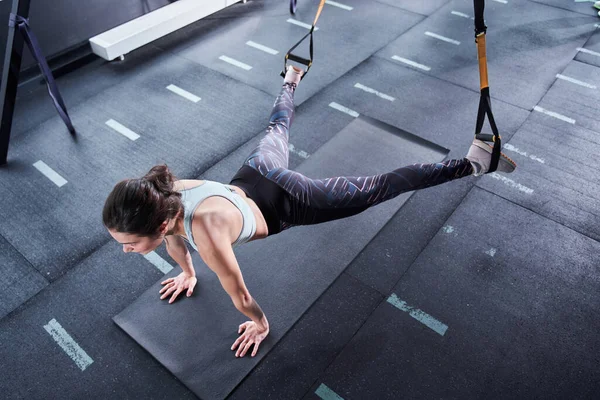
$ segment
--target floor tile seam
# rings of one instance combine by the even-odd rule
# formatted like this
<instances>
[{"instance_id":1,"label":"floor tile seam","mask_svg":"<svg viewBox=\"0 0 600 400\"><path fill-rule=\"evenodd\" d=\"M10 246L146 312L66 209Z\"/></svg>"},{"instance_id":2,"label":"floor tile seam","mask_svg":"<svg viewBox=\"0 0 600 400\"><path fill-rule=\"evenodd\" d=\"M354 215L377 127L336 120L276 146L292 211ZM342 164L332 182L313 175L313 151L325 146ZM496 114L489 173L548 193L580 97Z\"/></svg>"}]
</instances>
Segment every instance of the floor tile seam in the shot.
<instances>
[{"instance_id":1,"label":"floor tile seam","mask_svg":"<svg viewBox=\"0 0 600 400\"><path fill-rule=\"evenodd\" d=\"M386 296L378 290L363 282L359 279L346 272L346 270L350 264L349 264L336 279L334 282L338 280L343 275L358 283L360 286L370 290L378 294L381 298L372 308L369 314L365 316L365 317L361 324L357 327L352 335L341 349L331 358L331 362L326 365L325 367L320 370L319 375L308 387L307 391L303 394L301 398L305 397L310 393L312 389L319 381L323 383L323 374L333 365L334 365L339 358L350 345L353 340L370 319L378 308L384 303L386 302Z\"/></svg>"},{"instance_id":2,"label":"floor tile seam","mask_svg":"<svg viewBox=\"0 0 600 400\"><path fill-rule=\"evenodd\" d=\"M429 15L420 13L415 11L409 10L398 5L390 4L385 2L381 0L375 0L370 2L372 3L370 4L375 3L387 6L398 9L405 12L415 15L420 16L427 18L434 14L435 14L435 12Z\"/></svg>"},{"instance_id":3,"label":"floor tile seam","mask_svg":"<svg viewBox=\"0 0 600 400\"><path fill-rule=\"evenodd\" d=\"M538 179L543 180L553 185L560 185L565 189L574 192L580 196L587 199L596 201L600 201L600 198L595 198L587 194L576 188L570 187L551 180L541 174L538 174L528 171L530 175ZM552 169L558 170L569 177L579 178L577 175L568 171L553 167L548 166L544 166L545 169L550 169L550 173ZM586 181L588 185L600 186L600 184L594 182ZM567 201L563 201L566 203L574 207L580 208L578 206ZM569 160L571 161L587 167L587 165L580 163L575 160ZM599 217L600 217L600 214L597 215L593 213L590 213Z\"/></svg>"},{"instance_id":4,"label":"floor tile seam","mask_svg":"<svg viewBox=\"0 0 600 400\"><path fill-rule=\"evenodd\" d=\"M568 226L561 222L540 213L531 208L525 206L492 191L486 188L476 185L477 189L484 191L510 203L520 208L528 211L533 213L547 221L550 221L557 224L570 231L574 232L591 240L595 242L600 243L600 238L595 238L584 232L582 232L573 227Z\"/></svg>"},{"instance_id":5,"label":"floor tile seam","mask_svg":"<svg viewBox=\"0 0 600 400\"><path fill-rule=\"evenodd\" d=\"M16 253L20 255L25 262L45 281L45 285L33 295L28 298L22 302L1 318L0 319L0 323L11 315L22 306L34 298L43 291L50 286L52 282L47 279L33 264L25 255L15 248L15 247L7 238L2 235L0 235ZM16 281L21 279L21 277L17 277L5 286L10 287Z\"/></svg>"},{"instance_id":6,"label":"floor tile seam","mask_svg":"<svg viewBox=\"0 0 600 400\"><path fill-rule=\"evenodd\" d=\"M464 202L466 198L477 186L477 181L470 184L471 186L465 193L462 197L459 202L454 209L432 234L425 242L420 250L409 265L405 270L393 284L391 289L387 296L391 295L393 292L393 288L397 286L408 273L412 269L419 259L423 253L428 247L431 242L438 234L441 228L446 225L448 221L452 218Z\"/></svg>"},{"instance_id":7,"label":"floor tile seam","mask_svg":"<svg viewBox=\"0 0 600 400\"><path fill-rule=\"evenodd\" d=\"M505 144L508 144L517 134L521 133L521 129L523 129L523 127L530 119L535 113L531 110L530 114L516 130L515 132ZM582 126L577 126L580 128L593 134L598 133L586 127ZM528 122L545 128L549 127L536 121ZM571 146L567 145L564 146L580 152L582 150ZM565 173L571 176L575 176L575 175L565 170L561 170L561 172ZM524 131L527 133L535 134L530 129L526 128ZM590 166L580 162L576 160L570 160L576 162L587 167L591 167ZM587 142L594 143L584 138L579 138L582 140ZM543 177L539 175L535 175L535 176L543 178ZM530 143L527 139L525 142Z\"/></svg>"},{"instance_id":8,"label":"floor tile seam","mask_svg":"<svg viewBox=\"0 0 600 400\"><path fill-rule=\"evenodd\" d=\"M552 131L549 138L545 138L544 140L548 141L560 136L559 132L565 132L551 124L545 124L539 120L532 120L529 122L531 115L534 115L533 111L530 116L525 120L530 124L543 129L545 131ZM585 137L579 136L573 134L568 136L570 136L592 146L600 146L600 142L596 142ZM591 137L599 136L600 132L597 132L587 127L580 125L574 125L579 129L589 133ZM586 150L576 147L575 147L568 143L561 145L563 146L576 151L584 151ZM526 127L523 132L525 134L536 135L540 135L537 133L528 127ZM530 141L524 141L531 145ZM521 126L519 130L523 127Z\"/></svg>"},{"instance_id":9,"label":"floor tile seam","mask_svg":"<svg viewBox=\"0 0 600 400\"><path fill-rule=\"evenodd\" d=\"M526 0L530 3L538 4L538 5L550 7L560 10L567 11L569 12L588 16L593 17L593 15L570 9L563 7L558 6L553 4L549 4L534 0ZM573 0L568 0L571 1Z\"/></svg>"},{"instance_id":10,"label":"floor tile seam","mask_svg":"<svg viewBox=\"0 0 600 400\"><path fill-rule=\"evenodd\" d=\"M562 100L568 102L570 106L574 106L575 110L569 107L561 107L569 114L575 114L576 117L581 117L585 119L590 119L594 120L593 116L597 115L598 109L590 105L590 101L585 100L595 100L594 96L583 93L572 87L562 88L554 88L554 86L558 81L558 77L553 83L551 88L557 93L553 93L551 97L546 98L545 95L538 105L543 101L549 103L552 107L557 106L556 102L552 100ZM585 111L587 111L591 110L587 116Z\"/></svg>"},{"instance_id":11,"label":"floor tile seam","mask_svg":"<svg viewBox=\"0 0 600 400\"><path fill-rule=\"evenodd\" d=\"M165 49L153 44L150 45L154 47L161 51L169 54L170 55L194 64L202 68L205 68L223 77L227 80L235 81L238 84L244 85L248 87L256 90L270 97L272 96L272 94L263 89L249 84L236 79L223 73L222 72L202 64L194 60L184 56L172 50ZM191 47L191 45L187 47Z\"/></svg>"},{"instance_id":12,"label":"floor tile seam","mask_svg":"<svg viewBox=\"0 0 600 400\"><path fill-rule=\"evenodd\" d=\"M218 164L223 162L245 146L254 141L265 134L266 125L253 136L238 146L230 150L228 154L212 165L198 172L195 176L200 177ZM363 60L356 66L318 91L312 94L299 104L295 104L294 111L296 115L301 111L304 105L314 98L324 94L321 92L323 92L334 85L339 81L345 77L345 75L368 60ZM211 70L220 74L229 79L236 81L237 83L246 85L250 88L258 89L243 82L236 80L215 70L211 69ZM270 96L274 96L272 94L260 89L257 90ZM201 66L208 69L204 65Z\"/></svg>"},{"instance_id":13,"label":"floor tile seam","mask_svg":"<svg viewBox=\"0 0 600 400\"><path fill-rule=\"evenodd\" d=\"M123 78L113 84L106 87L103 90L84 97L77 101L77 105L76 103L73 108L84 108L87 102L103 94L107 91L114 88L128 79ZM60 117L57 111L49 117L43 120L38 124L25 131L17 132L20 136L38 128L49 121ZM41 93L40 97L46 97L47 93L45 89L46 83L42 84L28 95L24 98L30 98L35 97L36 94ZM60 89L61 82L60 78L67 77L71 74L79 70L80 69L76 69L57 78L56 83ZM98 66L97 69L105 68L112 62L117 62L114 60L110 61L107 61ZM86 86L83 81L84 77L83 76L81 81L78 81L73 85L77 87ZM67 108L67 112L72 112L72 109ZM47 101L51 104L51 98ZM77 131L77 126L74 127Z\"/></svg>"},{"instance_id":14,"label":"floor tile seam","mask_svg":"<svg viewBox=\"0 0 600 400\"><path fill-rule=\"evenodd\" d=\"M571 190L583 197L593 200L599 201L600 198L594 198L578 189L563 185L558 182L552 181L542 174L538 174L528 171L531 175L537 178L543 179L548 182L552 184L557 184L561 185L565 189ZM552 166L548 165L545 165L541 168L551 173L554 170L559 172L565 174L567 178L580 178L580 175L576 175L575 173ZM577 160L570 159L567 157L561 156L570 162L581 167L589 168L593 170L592 166L585 164ZM595 182L582 178L586 184L600 187L600 183ZM595 171L600 173L600 170Z\"/></svg>"},{"instance_id":15,"label":"floor tile seam","mask_svg":"<svg viewBox=\"0 0 600 400\"><path fill-rule=\"evenodd\" d=\"M340 274L345 273L348 275L353 276L354 280L359 278L355 277L348 271L350 267L361 255L365 250L368 247L378 238L380 233L389 225L396 216L400 214L406 203L407 203L411 200L413 196L412 196L394 213L363 247L358 253L345 267ZM401 276L393 285L395 287L404 274L408 271L414 262L420 255L423 250L435 236L443 224L441 224L440 228L437 229L433 235L426 243L410 265L407 269ZM392 293L383 293L377 288L361 281L365 285L385 297L389 296ZM472 189L476 184L475 182L471 183L472 186L463 197L457 207L461 204L466 196ZM445 223L450 216L457 210L455 209L450 215L444 222Z\"/></svg>"},{"instance_id":16,"label":"floor tile seam","mask_svg":"<svg viewBox=\"0 0 600 400\"><path fill-rule=\"evenodd\" d=\"M394 62L387 58L376 54L372 56L391 65L410 71L417 73L426 77L434 79L448 84L458 88L467 90L473 93L480 94L480 90L475 90L469 87L460 85L456 83L428 73L426 72L407 67L396 62ZM489 97L495 102L499 102L504 104L510 106L517 108L520 110L528 112L532 112L535 105L528 109L516 104L513 104L505 100L496 97L492 95ZM547 90L542 97L546 95ZM540 103L538 102L536 105Z\"/></svg>"},{"instance_id":17,"label":"floor tile seam","mask_svg":"<svg viewBox=\"0 0 600 400\"><path fill-rule=\"evenodd\" d=\"M366 284L350 274L347 271L349 267L369 244L373 241L394 216L392 216L373 236L358 254L351 260L348 263L336 277L300 315L282 336L275 345L276 346L281 343L284 339L313 307L318 302L319 302L340 278L343 275L351 277L354 281L359 282L362 286L375 292L382 297L381 301L373 308L372 312L368 315L352 337L349 339L348 344L367 321L377 307L385 300L386 296L376 289ZM332 360L332 362L322 371L325 371L335 360L343 350L343 348ZM249 374L235 387L239 387ZM268 355L259 362L263 362L268 356ZM393 214L395 216L400 210ZM309 389L306 393L310 392L310 387ZM255 365L252 369L257 367ZM233 392L234 388L230 393Z\"/></svg>"},{"instance_id":18,"label":"floor tile seam","mask_svg":"<svg viewBox=\"0 0 600 400\"><path fill-rule=\"evenodd\" d=\"M97 246L90 249L90 253L88 255L84 255L79 258L75 258L70 268L65 271L55 279L51 281L46 278L43 274L29 259L25 254L18 250L14 244L7 238L3 234L2 236L11 246L19 254L30 264L32 268L38 272L48 283L48 286L55 282L63 276L69 271L77 266L91 256L97 251L104 246L111 242L111 238L107 238L103 243L102 239ZM18 197L19 193L12 191L9 186L6 189Z\"/></svg>"},{"instance_id":19,"label":"floor tile seam","mask_svg":"<svg viewBox=\"0 0 600 400\"><path fill-rule=\"evenodd\" d=\"M323 373L332 365L333 365L343 352L350 344L351 342L368 321L376 310L383 304L392 292L387 294L382 292L378 289L362 281L348 272L349 268L352 264L363 252L378 236L381 232L401 210L402 206L396 213L392 216L363 248L346 266L334 281L324 291L315 302L313 302L309 308L310 309L339 278L343 275L350 277L353 281L358 282L361 286L377 293L381 298L379 302L374 306L369 314L365 318L361 325L357 328L352 336L340 351L333 357L331 362L320 372ZM439 230L439 228L426 243L407 269L393 286L394 288L398 283L427 247L430 242L437 234ZM307 395L311 390L311 388L323 377L320 375L310 386L303 397ZM473 182L473 187L464 195L459 204L462 204L464 199L472 190L475 185ZM444 222L444 223L456 212L456 208Z\"/></svg>"},{"instance_id":20,"label":"floor tile seam","mask_svg":"<svg viewBox=\"0 0 600 400\"><path fill-rule=\"evenodd\" d=\"M54 280L50 281L44 277L44 275L39 271L31 263L23 254L19 252L20 255L24 257L27 261L44 279L48 284L45 286L34 295L29 298L15 309L8 314L0 320L0 322L7 318L24 306L28 303L32 301L37 297L47 290L54 287L54 284L58 282L66 277L71 273L75 273L75 269L85 262L89 258L95 255L95 253L111 241L108 239L106 243L102 243L90 251L88 255L82 257L75 262L71 267L64 271L57 277Z\"/></svg>"},{"instance_id":21,"label":"floor tile seam","mask_svg":"<svg viewBox=\"0 0 600 400\"><path fill-rule=\"evenodd\" d=\"M228 396L240 387L246 380L253 370L258 367L261 363L265 362L269 356L270 352L280 345L283 341L301 321L326 294L340 279L343 275L350 278L365 288L375 292L383 298L372 310L366 317L346 344L332 359L330 363L319 372L322 373L333 363L354 337L355 335L367 321L374 311L386 298L377 290L370 287L356 278L345 272L350 264L348 264L335 278L319 295L300 315L268 352L266 356L260 360L228 394ZM309 385L305 395L309 393L313 385L317 382L320 377L320 375Z\"/></svg>"},{"instance_id":22,"label":"floor tile seam","mask_svg":"<svg viewBox=\"0 0 600 400\"><path fill-rule=\"evenodd\" d=\"M387 58L377 55L378 51L371 55L391 64L438 80L460 88L466 89L475 93L479 93L481 92L470 88L428 73L424 71L412 69L391 61ZM520 109L526 111L532 112L535 106L539 105L540 103L559 79L555 77L555 78L546 90L541 96L537 103L528 109L498 98L491 94L489 98ZM575 61L598 67L596 65L576 60L577 52L570 62L566 64L561 71L564 72L571 62ZM398 39L403 35L430 17L429 15L425 19L414 25L397 37L394 41ZM588 43L594 35L595 31L591 31L584 45ZM533 0L528 0L529 2L544 5L544 3L539 3ZM387 45L381 48L380 50L386 47ZM562 9L559 7L553 7L556 8ZM570 9L565 11L571 11Z\"/></svg>"},{"instance_id":23,"label":"floor tile seam","mask_svg":"<svg viewBox=\"0 0 600 400\"><path fill-rule=\"evenodd\" d=\"M585 48L591 42L594 37L597 31L600 31L600 24L592 33L591 35L582 46L582 48ZM576 61L583 63L589 64L589 63L583 61L577 60ZM598 65L592 64L590 65L592 65L596 67L600 67ZM576 53L579 54L579 51Z\"/></svg>"},{"instance_id":24,"label":"floor tile seam","mask_svg":"<svg viewBox=\"0 0 600 400\"><path fill-rule=\"evenodd\" d=\"M600 70L600 65L586 63L586 62L579 60L576 59L576 58L580 52L578 50L575 56L572 61L575 63L577 63L590 66L594 69L596 69ZM595 29L597 29L599 36L600 34L600 22L598 25L599 27ZM590 38L586 43L595 35L595 32L593 32ZM565 68L566 69L568 68L568 64ZM580 47L583 48L585 47Z\"/></svg>"},{"instance_id":25,"label":"floor tile seam","mask_svg":"<svg viewBox=\"0 0 600 400\"><path fill-rule=\"evenodd\" d=\"M34 271L35 271L49 284L45 286L49 286L52 282L47 279L44 275L26 255L18 249L16 245L8 238L4 235L0 235L16 253L20 255ZM10 185L5 188L18 198L20 194L14 191L10 189Z\"/></svg>"},{"instance_id":26,"label":"floor tile seam","mask_svg":"<svg viewBox=\"0 0 600 400\"><path fill-rule=\"evenodd\" d=\"M265 131L267 127L265 125L265 128L261 129L258 133L242 143L236 147L231 149L228 154L210 166L200 170L193 173L195 178L199 179L211 169L217 166L218 164L226 162L232 157L239 151L243 148L259 138L265 135ZM295 106L295 114L297 113L299 106ZM304 162L303 161L300 165Z\"/></svg>"}]
</instances>

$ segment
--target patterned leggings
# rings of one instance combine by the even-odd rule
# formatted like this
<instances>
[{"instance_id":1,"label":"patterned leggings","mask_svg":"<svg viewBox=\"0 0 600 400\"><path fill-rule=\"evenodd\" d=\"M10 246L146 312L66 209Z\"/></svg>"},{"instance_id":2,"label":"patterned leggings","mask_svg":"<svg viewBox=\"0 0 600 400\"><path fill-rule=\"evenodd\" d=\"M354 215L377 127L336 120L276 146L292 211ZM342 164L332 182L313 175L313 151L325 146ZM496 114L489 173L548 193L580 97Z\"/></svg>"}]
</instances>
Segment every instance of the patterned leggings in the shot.
<instances>
[{"instance_id":1,"label":"patterned leggings","mask_svg":"<svg viewBox=\"0 0 600 400\"><path fill-rule=\"evenodd\" d=\"M384 174L362 177L337 177L321 179L311 179L297 172L288 169L288 145L289 131L294 115L293 97L295 88L293 84L285 83L276 100L270 118L266 134L257 147L246 160L244 165L258 171L265 178L278 186L279 196L285 196L285 206L274 208L280 208L276 214L280 222L279 231L294 225L304 225L320 223L350 216L360 213L370 207L395 197L404 192L422 189L470 175L473 171L470 163L467 159L449 160L439 163L409 165ZM269 201L269 204L281 204L281 201Z\"/></svg>"}]
</instances>

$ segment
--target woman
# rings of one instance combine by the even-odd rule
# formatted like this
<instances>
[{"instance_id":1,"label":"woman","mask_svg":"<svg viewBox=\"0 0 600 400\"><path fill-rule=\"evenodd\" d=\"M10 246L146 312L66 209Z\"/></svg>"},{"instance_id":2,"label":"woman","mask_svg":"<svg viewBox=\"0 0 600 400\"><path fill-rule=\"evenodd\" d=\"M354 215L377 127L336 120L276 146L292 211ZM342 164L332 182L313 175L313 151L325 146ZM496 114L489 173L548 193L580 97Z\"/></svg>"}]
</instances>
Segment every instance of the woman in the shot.
<instances>
[{"instance_id":1,"label":"woman","mask_svg":"<svg viewBox=\"0 0 600 400\"><path fill-rule=\"evenodd\" d=\"M141 179L129 179L118 183L108 197L103 210L103 221L113 238L123 245L123 251L147 254L166 241L168 254L182 267L182 274L164 281L160 294L171 303L184 291L190 297L197 282L190 254L185 244L184 239L197 251L208 267L214 271L237 309L252 320L239 326L239 336L232 346L236 357L243 357L253 344L252 356L256 355L260 344L270 332L267 318L246 287L232 247L248 241L265 238L295 225L315 224L355 215L377 204L395 197L403 192L421 189L473 174L481 175L487 172L491 159L492 147L475 139L466 158L431 164L415 164L384 174L366 177L343 177L315 180L288 169L288 135L294 112L293 96L302 74L301 70L290 67L285 75L283 87L275 102L265 136L228 185L210 181L192 180L176 180L166 166L155 166ZM497 169L502 172L512 172L517 166L503 154Z\"/></svg>"}]
</instances>

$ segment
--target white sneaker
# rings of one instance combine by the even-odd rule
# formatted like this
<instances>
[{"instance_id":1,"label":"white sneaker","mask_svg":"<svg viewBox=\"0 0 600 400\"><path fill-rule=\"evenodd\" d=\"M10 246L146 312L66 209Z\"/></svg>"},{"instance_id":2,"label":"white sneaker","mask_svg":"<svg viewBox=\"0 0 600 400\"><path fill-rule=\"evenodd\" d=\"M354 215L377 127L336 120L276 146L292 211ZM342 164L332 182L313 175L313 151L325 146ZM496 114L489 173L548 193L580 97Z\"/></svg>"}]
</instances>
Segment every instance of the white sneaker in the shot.
<instances>
[{"instance_id":1,"label":"white sneaker","mask_svg":"<svg viewBox=\"0 0 600 400\"><path fill-rule=\"evenodd\" d=\"M286 74L284 80L285 83L291 83L297 86L301 79L304 72L302 69L295 67L291 65L288 65L287 68Z\"/></svg>"},{"instance_id":2,"label":"white sneaker","mask_svg":"<svg viewBox=\"0 0 600 400\"><path fill-rule=\"evenodd\" d=\"M600 1L596 1L593 6L597 9L600 9Z\"/></svg>"},{"instance_id":3,"label":"white sneaker","mask_svg":"<svg viewBox=\"0 0 600 400\"><path fill-rule=\"evenodd\" d=\"M491 162L493 147L481 140L475 139L470 147L470 148L466 157L471 163L474 170L474 175L479 176L488 172ZM516 163L508 157L502 153L501 154L496 171L499 172L510 173L514 171L516 167Z\"/></svg>"}]
</instances>

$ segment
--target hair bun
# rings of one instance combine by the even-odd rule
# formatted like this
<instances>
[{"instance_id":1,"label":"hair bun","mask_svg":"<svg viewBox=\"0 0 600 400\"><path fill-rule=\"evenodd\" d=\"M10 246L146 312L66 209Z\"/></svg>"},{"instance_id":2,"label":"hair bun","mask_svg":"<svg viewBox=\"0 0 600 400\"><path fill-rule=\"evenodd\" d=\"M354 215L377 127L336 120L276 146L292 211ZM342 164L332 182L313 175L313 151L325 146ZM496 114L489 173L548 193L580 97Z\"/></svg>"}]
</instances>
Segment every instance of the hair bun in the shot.
<instances>
[{"instance_id":1,"label":"hair bun","mask_svg":"<svg viewBox=\"0 0 600 400\"><path fill-rule=\"evenodd\" d=\"M166 196L169 196L176 193L173 189L174 183L176 179L169 169L165 164L153 166L148 173L141 178L151 183L160 192Z\"/></svg>"}]
</instances>

